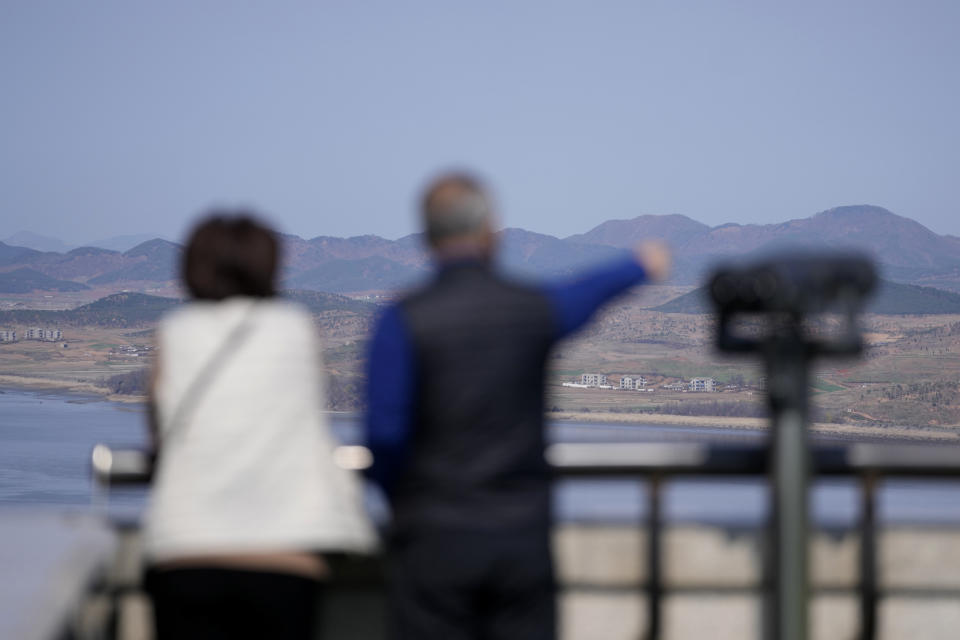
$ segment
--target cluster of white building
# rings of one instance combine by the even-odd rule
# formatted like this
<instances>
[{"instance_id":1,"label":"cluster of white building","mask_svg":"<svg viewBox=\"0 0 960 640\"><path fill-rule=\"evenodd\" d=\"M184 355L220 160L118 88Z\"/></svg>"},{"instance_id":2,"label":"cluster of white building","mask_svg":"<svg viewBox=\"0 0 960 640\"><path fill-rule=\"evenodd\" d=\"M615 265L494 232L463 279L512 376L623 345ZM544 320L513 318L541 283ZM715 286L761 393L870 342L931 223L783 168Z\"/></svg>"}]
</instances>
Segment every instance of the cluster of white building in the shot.
<instances>
[{"instance_id":1,"label":"cluster of white building","mask_svg":"<svg viewBox=\"0 0 960 640\"><path fill-rule=\"evenodd\" d=\"M644 376L623 376L620 380L619 388L622 390L644 390L646 387L647 381Z\"/></svg>"},{"instance_id":2,"label":"cluster of white building","mask_svg":"<svg viewBox=\"0 0 960 640\"><path fill-rule=\"evenodd\" d=\"M716 391L716 382L713 378L705 377L700 377L696 378L693 378L688 384L689 391L698 392L712 392Z\"/></svg>"},{"instance_id":3,"label":"cluster of white building","mask_svg":"<svg viewBox=\"0 0 960 640\"><path fill-rule=\"evenodd\" d=\"M585 373L581 375L580 385L591 387L605 387L612 388L608 383L607 377L605 374L593 373Z\"/></svg>"},{"instance_id":4,"label":"cluster of white building","mask_svg":"<svg viewBox=\"0 0 960 640\"><path fill-rule=\"evenodd\" d=\"M56 342L63 339L63 335L61 330L57 328L30 327L23 333L23 340L30 340ZM17 342L17 334L16 330L0 330L0 343L13 342Z\"/></svg>"},{"instance_id":5,"label":"cluster of white building","mask_svg":"<svg viewBox=\"0 0 960 640\"><path fill-rule=\"evenodd\" d=\"M683 392L687 391L696 392L713 392L717 391L717 384L714 378L707 377L692 378L689 382L681 381L665 385L663 388L668 391L677 392Z\"/></svg>"},{"instance_id":6,"label":"cluster of white building","mask_svg":"<svg viewBox=\"0 0 960 640\"><path fill-rule=\"evenodd\" d=\"M593 373L586 373L581 375L580 382L563 382L561 386L579 388L590 388L613 389L612 385L608 384L607 376L605 374Z\"/></svg>"},{"instance_id":7,"label":"cluster of white building","mask_svg":"<svg viewBox=\"0 0 960 640\"><path fill-rule=\"evenodd\" d=\"M598 373L585 373L581 375L579 383L565 382L561 386L580 388L591 388L647 391L652 390L647 387L647 379L641 375L621 376L617 388L610 384L606 375ZM663 389L667 391L715 392L718 388L715 379L708 377L696 377L687 382L677 382L664 385Z\"/></svg>"},{"instance_id":8,"label":"cluster of white building","mask_svg":"<svg viewBox=\"0 0 960 640\"><path fill-rule=\"evenodd\" d=\"M121 345L111 350L109 355L112 357L129 357L134 358L148 356L154 349L154 347L149 345L135 344L133 345Z\"/></svg>"},{"instance_id":9,"label":"cluster of white building","mask_svg":"<svg viewBox=\"0 0 960 640\"><path fill-rule=\"evenodd\" d=\"M646 379L642 376L624 376L620 378L619 385L616 387L609 383L608 378L605 374L597 373L585 373L581 375L579 384L570 382L562 383L563 386L580 388L618 389L623 390L646 390Z\"/></svg>"}]
</instances>

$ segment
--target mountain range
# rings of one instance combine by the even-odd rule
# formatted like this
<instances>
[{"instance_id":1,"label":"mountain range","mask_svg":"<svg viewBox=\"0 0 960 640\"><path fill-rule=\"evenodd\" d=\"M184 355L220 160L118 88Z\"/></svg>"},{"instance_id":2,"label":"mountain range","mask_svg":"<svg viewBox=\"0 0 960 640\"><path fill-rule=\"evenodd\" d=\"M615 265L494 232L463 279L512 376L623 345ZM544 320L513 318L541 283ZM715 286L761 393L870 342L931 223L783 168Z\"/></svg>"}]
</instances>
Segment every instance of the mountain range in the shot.
<instances>
[{"instance_id":1,"label":"mountain range","mask_svg":"<svg viewBox=\"0 0 960 640\"><path fill-rule=\"evenodd\" d=\"M727 224L711 227L681 215L645 215L626 220L609 220L581 234L560 238L515 228L500 231L500 259L505 269L521 277L547 278L567 276L582 267L618 256L642 238L661 237L674 249L674 284L696 285L716 261L773 253L784 248L855 248L875 256L883 277L891 281L960 291L960 238L936 234L919 223L874 205L836 207L809 217L773 224ZM0 242L0 292L59 291L83 289L144 290L174 283L183 247L158 237L123 251L99 247L81 247L64 252L39 250ZM410 285L429 274L429 260L423 248L422 235L416 234L393 240L371 235L342 238L324 236L308 239L293 235L281 235L284 251L281 279L283 287L339 293L385 292Z\"/></svg>"},{"instance_id":2,"label":"mountain range","mask_svg":"<svg viewBox=\"0 0 960 640\"><path fill-rule=\"evenodd\" d=\"M113 236L108 238L102 238L82 244L70 245L57 238L34 233L29 231L20 231L2 239L5 244L24 247L44 252L56 252L65 253L73 249L85 246L91 246L123 252L132 248L141 243L155 238L158 234L137 234Z\"/></svg>"}]
</instances>

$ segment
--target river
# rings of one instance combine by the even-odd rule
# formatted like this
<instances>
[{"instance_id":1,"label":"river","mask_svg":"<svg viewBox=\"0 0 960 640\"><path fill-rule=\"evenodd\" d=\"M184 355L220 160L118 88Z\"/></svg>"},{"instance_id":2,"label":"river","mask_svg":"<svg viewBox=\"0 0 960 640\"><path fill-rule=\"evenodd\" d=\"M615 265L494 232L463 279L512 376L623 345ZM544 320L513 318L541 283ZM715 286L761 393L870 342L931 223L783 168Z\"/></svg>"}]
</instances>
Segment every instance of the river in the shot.
<instances>
[{"instance_id":1,"label":"river","mask_svg":"<svg viewBox=\"0 0 960 640\"><path fill-rule=\"evenodd\" d=\"M98 441L119 447L144 447L146 440L143 406L103 401L94 397L4 388L0 394L0 507L108 510L114 516L135 518L146 500L146 489L128 489L110 492L109 499L92 488L89 469L89 452ZM703 522L734 527L758 526L766 518L767 492L761 479L676 479L666 483L664 509L668 521ZM555 494L555 511L560 520L611 522L636 521L644 517L645 485L641 480L577 480L559 482ZM899 480L883 482L879 495L879 514L882 521L960 524L960 481ZM575 423L556 423L548 426L548 438L553 442L702 441L757 440L764 437L761 432L723 428ZM859 517L857 487L852 480L816 481L810 496L814 521L823 526L845 528ZM356 417L335 414L332 427L343 442L355 442L359 436ZM367 496L373 511L380 511L374 490Z\"/></svg>"}]
</instances>

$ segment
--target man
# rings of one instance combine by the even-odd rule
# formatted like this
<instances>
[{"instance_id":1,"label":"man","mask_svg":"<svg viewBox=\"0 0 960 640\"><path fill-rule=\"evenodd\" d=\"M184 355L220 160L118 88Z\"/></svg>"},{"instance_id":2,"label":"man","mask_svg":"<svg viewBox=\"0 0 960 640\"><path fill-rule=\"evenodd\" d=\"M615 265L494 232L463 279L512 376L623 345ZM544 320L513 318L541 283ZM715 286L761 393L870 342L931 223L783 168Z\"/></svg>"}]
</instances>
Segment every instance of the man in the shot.
<instances>
[{"instance_id":1,"label":"man","mask_svg":"<svg viewBox=\"0 0 960 640\"><path fill-rule=\"evenodd\" d=\"M393 522L387 545L393 637L412 640L549 639L556 637L554 582L549 543L550 479L544 456L544 369L551 346L584 324L599 306L635 284L665 277L670 255L658 244L643 245L631 256L585 274L580 280L560 286L537 288L511 282L497 274L491 264L497 245L491 203L480 183L466 174L449 174L432 182L421 203L426 235L438 271L433 281L385 310L375 330L369 359L367 442L375 457L369 474L383 486L392 506Z\"/></svg>"}]
</instances>

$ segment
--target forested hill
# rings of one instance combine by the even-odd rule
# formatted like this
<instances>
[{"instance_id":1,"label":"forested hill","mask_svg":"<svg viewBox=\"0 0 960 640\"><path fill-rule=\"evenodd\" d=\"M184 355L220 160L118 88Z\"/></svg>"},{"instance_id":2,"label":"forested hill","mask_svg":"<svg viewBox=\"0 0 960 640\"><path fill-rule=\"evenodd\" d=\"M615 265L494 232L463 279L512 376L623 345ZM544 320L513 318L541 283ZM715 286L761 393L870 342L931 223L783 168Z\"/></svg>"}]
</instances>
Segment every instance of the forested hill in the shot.
<instances>
[{"instance_id":1,"label":"forested hill","mask_svg":"<svg viewBox=\"0 0 960 640\"><path fill-rule=\"evenodd\" d=\"M881 280L877 290L867 305L866 312L884 315L918 315L941 314L960 314L960 294L953 293L936 288L897 283ZM653 310L668 313L700 314L712 312L707 287L701 287L655 308Z\"/></svg>"},{"instance_id":2,"label":"forested hill","mask_svg":"<svg viewBox=\"0 0 960 640\"><path fill-rule=\"evenodd\" d=\"M108 296L71 310L0 310L0 326L94 326L112 328L140 327L155 324L163 314L181 303L179 299L129 292L125 292ZM313 313L328 311L348 311L368 316L375 311L377 305L340 295L313 291L286 290L280 293L283 297L297 302Z\"/></svg>"},{"instance_id":3,"label":"forested hill","mask_svg":"<svg viewBox=\"0 0 960 640\"><path fill-rule=\"evenodd\" d=\"M116 328L137 327L154 323L167 311L180 303L179 299L154 296L140 293L126 292L111 295L74 309L57 311L47 310L8 310L0 311L0 326L28 326L32 325L45 326L94 326Z\"/></svg>"},{"instance_id":4,"label":"forested hill","mask_svg":"<svg viewBox=\"0 0 960 640\"><path fill-rule=\"evenodd\" d=\"M286 289L279 294L285 298L296 302L307 308L310 312L315 313L330 311L350 311L362 315L370 315L376 311L377 305L371 302L353 299L343 295L310 290Z\"/></svg>"}]
</instances>

